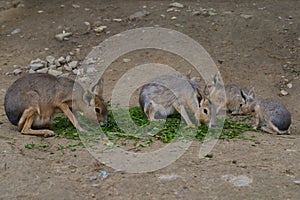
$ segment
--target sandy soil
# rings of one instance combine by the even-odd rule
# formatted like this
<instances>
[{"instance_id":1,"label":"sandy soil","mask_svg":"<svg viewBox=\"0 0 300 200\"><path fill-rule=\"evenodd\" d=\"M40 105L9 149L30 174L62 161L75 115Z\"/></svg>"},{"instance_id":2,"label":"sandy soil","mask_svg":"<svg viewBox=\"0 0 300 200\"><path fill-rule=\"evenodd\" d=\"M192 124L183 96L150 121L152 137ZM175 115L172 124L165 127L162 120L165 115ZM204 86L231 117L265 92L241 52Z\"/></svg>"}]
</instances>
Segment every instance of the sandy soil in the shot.
<instances>
[{"instance_id":1,"label":"sandy soil","mask_svg":"<svg viewBox=\"0 0 300 200\"><path fill-rule=\"evenodd\" d=\"M44 1L24 0L23 2L15 1L0 1L0 97L1 101L0 110L0 175L0 199L182 199L300 199L299 185L295 181L300 180L300 117L298 100L300 96L299 80L300 66L300 2L292 0L282 1L265 0L261 1L182 1L184 8L178 8L180 12L167 12L171 1L103 1L90 0L62 1ZM13 75L14 65L18 68L26 68L31 60L52 55L57 58L75 52L74 59L82 61L94 46L113 35L133 28L158 26L179 31L199 42L207 51L218 66L225 83L233 82L248 87L254 87L258 97L273 97L281 100L292 113L291 135L282 136L247 132L242 134L253 138L253 140L236 139L232 140L219 140L212 151L213 159L199 159L197 155L200 143L194 142L187 152L179 159L168 167L149 173L134 174L119 172L100 163L83 147L67 148L63 151L58 150L58 146L67 146L71 141L58 137L44 138L22 135L7 120L3 106L5 92L9 85L21 75ZM105 83L104 91L106 100L111 99L111 92L118 79L129 69L142 63L156 62L169 65L183 73L189 68L188 64L181 58L169 54L147 50L131 53L116 60L107 71L104 77ZM85 21L107 26L106 31L100 34L92 32L86 33ZM242 187L238 187L226 177L246 176L252 182ZM193 16L192 12L201 8L213 8L217 14L212 16ZM57 41L54 36L66 29L74 34L68 41ZM132 21L127 18L134 13L142 10L150 12L148 16ZM103 180L90 180L91 176L97 176L101 170L109 172L110 176ZM32 143L37 145L47 143L48 148L28 150L24 145ZM165 181L159 177L169 175L177 178ZM289 93L286 97L279 95L282 88ZM12 36L11 32L20 27L21 32ZM123 57L132 59L127 63L123 63ZM292 82L292 89L286 86L287 82ZM122 18L121 22L112 21L116 18ZM80 6L74 9L73 3ZM176 15L176 20L170 19Z\"/></svg>"}]
</instances>

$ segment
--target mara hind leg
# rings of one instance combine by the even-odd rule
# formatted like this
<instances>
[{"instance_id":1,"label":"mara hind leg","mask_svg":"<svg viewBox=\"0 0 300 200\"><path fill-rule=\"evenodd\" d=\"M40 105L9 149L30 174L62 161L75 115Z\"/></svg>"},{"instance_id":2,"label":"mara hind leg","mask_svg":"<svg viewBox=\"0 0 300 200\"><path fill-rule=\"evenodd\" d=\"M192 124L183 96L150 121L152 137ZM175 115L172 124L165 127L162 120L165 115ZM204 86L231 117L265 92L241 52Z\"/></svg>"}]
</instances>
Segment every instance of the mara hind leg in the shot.
<instances>
[{"instance_id":1,"label":"mara hind leg","mask_svg":"<svg viewBox=\"0 0 300 200\"><path fill-rule=\"evenodd\" d=\"M261 127L262 130L268 132L272 134L289 134L289 131L288 130L282 131L277 128L272 122L267 122L269 123L265 126Z\"/></svg>"},{"instance_id":2,"label":"mara hind leg","mask_svg":"<svg viewBox=\"0 0 300 200\"><path fill-rule=\"evenodd\" d=\"M56 134L53 131L45 129L46 130L35 130L31 129L31 128L33 121L34 120L37 113L37 112L36 108L31 107L27 109L23 112L23 113L19 121L18 126L19 131L23 134L28 135L35 135L52 136Z\"/></svg>"}]
</instances>

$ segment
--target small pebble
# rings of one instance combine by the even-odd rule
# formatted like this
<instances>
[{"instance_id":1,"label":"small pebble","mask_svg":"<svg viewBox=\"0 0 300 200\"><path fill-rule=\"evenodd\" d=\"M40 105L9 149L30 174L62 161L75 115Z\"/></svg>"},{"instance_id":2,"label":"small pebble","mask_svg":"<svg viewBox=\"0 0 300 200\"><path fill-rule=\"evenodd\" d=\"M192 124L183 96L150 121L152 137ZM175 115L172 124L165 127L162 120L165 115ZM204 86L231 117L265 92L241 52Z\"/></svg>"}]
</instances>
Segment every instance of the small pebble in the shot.
<instances>
[{"instance_id":1,"label":"small pebble","mask_svg":"<svg viewBox=\"0 0 300 200\"><path fill-rule=\"evenodd\" d=\"M174 16L170 18L172 19L170 20L176 20L178 18Z\"/></svg>"},{"instance_id":2,"label":"small pebble","mask_svg":"<svg viewBox=\"0 0 300 200\"><path fill-rule=\"evenodd\" d=\"M104 171L100 171L98 175L98 177L102 180L106 179L110 174L108 172Z\"/></svg>"},{"instance_id":3,"label":"small pebble","mask_svg":"<svg viewBox=\"0 0 300 200\"><path fill-rule=\"evenodd\" d=\"M108 26L98 26L100 27L96 27L94 30L95 32L100 33L104 31L107 27Z\"/></svg>"},{"instance_id":4,"label":"small pebble","mask_svg":"<svg viewBox=\"0 0 300 200\"><path fill-rule=\"evenodd\" d=\"M250 19L254 16L253 15L241 14L240 16L246 19Z\"/></svg>"},{"instance_id":5,"label":"small pebble","mask_svg":"<svg viewBox=\"0 0 300 200\"><path fill-rule=\"evenodd\" d=\"M290 90L293 86L292 83L288 83L287 86Z\"/></svg>"},{"instance_id":6,"label":"small pebble","mask_svg":"<svg viewBox=\"0 0 300 200\"><path fill-rule=\"evenodd\" d=\"M48 72L48 68L42 68L40 69L39 69L35 72L40 73L47 73Z\"/></svg>"},{"instance_id":7,"label":"small pebble","mask_svg":"<svg viewBox=\"0 0 300 200\"><path fill-rule=\"evenodd\" d=\"M281 90L280 93L281 95L285 96L289 94L286 90Z\"/></svg>"},{"instance_id":8,"label":"small pebble","mask_svg":"<svg viewBox=\"0 0 300 200\"><path fill-rule=\"evenodd\" d=\"M61 57L56 60L61 64L63 64L67 61L66 60L65 58L61 56Z\"/></svg>"},{"instance_id":9,"label":"small pebble","mask_svg":"<svg viewBox=\"0 0 300 200\"><path fill-rule=\"evenodd\" d=\"M32 63L34 64L30 64L30 69L35 70L36 70L40 69L44 67L44 64L40 63Z\"/></svg>"},{"instance_id":10,"label":"small pebble","mask_svg":"<svg viewBox=\"0 0 300 200\"><path fill-rule=\"evenodd\" d=\"M18 75L22 73L22 70L20 69L15 69L13 72L14 75Z\"/></svg>"},{"instance_id":11,"label":"small pebble","mask_svg":"<svg viewBox=\"0 0 300 200\"><path fill-rule=\"evenodd\" d=\"M182 8L185 6L183 4L176 2L172 3L170 3L169 6L170 7Z\"/></svg>"},{"instance_id":12,"label":"small pebble","mask_svg":"<svg viewBox=\"0 0 300 200\"><path fill-rule=\"evenodd\" d=\"M49 74L56 76L62 75L63 72L58 70L51 69L48 71L48 75Z\"/></svg>"},{"instance_id":13,"label":"small pebble","mask_svg":"<svg viewBox=\"0 0 300 200\"><path fill-rule=\"evenodd\" d=\"M169 175L162 175L158 177L160 181L167 182L174 181L179 177L176 175L173 174Z\"/></svg>"},{"instance_id":14,"label":"small pebble","mask_svg":"<svg viewBox=\"0 0 300 200\"><path fill-rule=\"evenodd\" d=\"M60 41L68 40L69 35L70 36L72 36L73 33L69 32L62 31L64 32L56 35L55 34L55 38Z\"/></svg>"},{"instance_id":15,"label":"small pebble","mask_svg":"<svg viewBox=\"0 0 300 200\"><path fill-rule=\"evenodd\" d=\"M94 183L90 185L93 187L99 187L100 185L101 184Z\"/></svg>"},{"instance_id":16,"label":"small pebble","mask_svg":"<svg viewBox=\"0 0 300 200\"><path fill-rule=\"evenodd\" d=\"M112 20L115 22L122 22L122 19L120 18L116 18Z\"/></svg>"},{"instance_id":17,"label":"small pebble","mask_svg":"<svg viewBox=\"0 0 300 200\"><path fill-rule=\"evenodd\" d=\"M97 176L90 176L90 178L88 179L92 180L96 180L97 178Z\"/></svg>"},{"instance_id":18,"label":"small pebble","mask_svg":"<svg viewBox=\"0 0 300 200\"><path fill-rule=\"evenodd\" d=\"M11 35L13 35L21 32L21 29L18 28L14 30L11 32Z\"/></svg>"},{"instance_id":19,"label":"small pebble","mask_svg":"<svg viewBox=\"0 0 300 200\"><path fill-rule=\"evenodd\" d=\"M50 65L54 64L55 59L56 58L52 56L48 56L47 55L46 60L49 64Z\"/></svg>"},{"instance_id":20,"label":"small pebble","mask_svg":"<svg viewBox=\"0 0 300 200\"><path fill-rule=\"evenodd\" d=\"M72 4L72 7L76 9L76 8L80 8L80 5L74 4Z\"/></svg>"},{"instance_id":21,"label":"small pebble","mask_svg":"<svg viewBox=\"0 0 300 200\"><path fill-rule=\"evenodd\" d=\"M294 183L296 184L300 184L300 180L295 180Z\"/></svg>"},{"instance_id":22,"label":"small pebble","mask_svg":"<svg viewBox=\"0 0 300 200\"><path fill-rule=\"evenodd\" d=\"M125 58L123 60L124 63L127 63L131 61L131 59Z\"/></svg>"},{"instance_id":23,"label":"small pebble","mask_svg":"<svg viewBox=\"0 0 300 200\"><path fill-rule=\"evenodd\" d=\"M69 65L65 65L63 66L66 71L72 71L72 67L69 66Z\"/></svg>"}]
</instances>

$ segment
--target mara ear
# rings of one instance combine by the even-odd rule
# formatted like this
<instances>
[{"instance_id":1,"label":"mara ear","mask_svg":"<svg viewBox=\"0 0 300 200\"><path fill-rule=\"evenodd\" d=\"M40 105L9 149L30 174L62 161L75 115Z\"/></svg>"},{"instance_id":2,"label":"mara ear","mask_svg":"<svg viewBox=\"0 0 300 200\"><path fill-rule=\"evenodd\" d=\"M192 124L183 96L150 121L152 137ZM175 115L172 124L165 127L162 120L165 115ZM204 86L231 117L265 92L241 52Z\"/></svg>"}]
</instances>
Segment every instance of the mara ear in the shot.
<instances>
[{"instance_id":1,"label":"mara ear","mask_svg":"<svg viewBox=\"0 0 300 200\"><path fill-rule=\"evenodd\" d=\"M206 98L204 93L199 89L195 89L196 96L198 101L199 106L201 107L205 99Z\"/></svg>"},{"instance_id":2,"label":"mara ear","mask_svg":"<svg viewBox=\"0 0 300 200\"><path fill-rule=\"evenodd\" d=\"M248 98L248 94L243 90L239 91L241 92L241 95L245 102L246 102L246 101Z\"/></svg>"},{"instance_id":3,"label":"mara ear","mask_svg":"<svg viewBox=\"0 0 300 200\"><path fill-rule=\"evenodd\" d=\"M84 94L83 97L84 102L89 106L91 106L91 101L93 100L93 96L91 92L87 90Z\"/></svg>"},{"instance_id":4,"label":"mara ear","mask_svg":"<svg viewBox=\"0 0 300 200\"><path fill-rule=\"evenodd\" d=\"M94 95L98 96L102 96L103 92L103 79L101 78L92 88L91 90Z\"/></svg>"},{"instance_id":5,"label":"mara ear","mask_svg":"<svg viewBox=\"0 0 300 200\"><path fill-rule=\"evenodd\" d=\"M254 99L255 99L255 96L254 87L252 87L249 92L248 94L249 98Z\"/></svg>"},{"instance_id":6,"label":"mara ear","mask_svg":"<svg viewBox=\"0 0 300 200\"><path fill-rule=\"evenodd\" d=\"M186 75L186 78L190 80L191 80L191 74L192 70L190 69L189 69Z\"/></svg>"},{"instance_id":7,"label":"mara ear","mask_svg":"<svg viewBox=\"0 0 300 200\"><path fill-rule=\"evenodd\" d=\"M205 84L204 90L203 90L205 95L208 95L209 93L208 88L208 84Z\"/></svg>"}]
</instances>

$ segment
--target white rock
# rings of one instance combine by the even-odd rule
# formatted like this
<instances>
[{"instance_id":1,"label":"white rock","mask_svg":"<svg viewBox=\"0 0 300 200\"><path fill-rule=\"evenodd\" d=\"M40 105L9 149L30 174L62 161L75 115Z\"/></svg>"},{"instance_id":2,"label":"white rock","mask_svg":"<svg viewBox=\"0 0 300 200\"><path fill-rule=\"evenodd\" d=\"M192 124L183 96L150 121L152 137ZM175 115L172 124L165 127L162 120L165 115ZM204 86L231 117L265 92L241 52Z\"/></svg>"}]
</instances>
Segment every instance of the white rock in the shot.
<instances>
[{"instance_id":1,"label":"white rock","mask_svg":"<svg viewBox=\"0 0 300 200\"><path fill-rule=\"evenodd\" d=\"M287 86L290 90L293 86L292 83L288 83Z\"/></svg>"},{"instance_id":2,"label":"white rock","mask_svg":"<svg viewBox=\"0 0 300 200\"><path fill-rule=\"evenodd\" d=\"M125 58L123 60L124 63L127 63L131 61L131 59Z\"/></svg>"},{"instance_id":3,"label":"white rock","mask_svg":"<svg viewBox=\"0 0 300 200\"><path fill-rule=\"evenodd\" d=\"M74 70L71 71L76 75L78 74L78 69L74 69Z\"/></svg>"},{"instance_id":4,"label":"white rock","mask_svg":"<svg viewBox=\"0 0 300 200\"><path fill-rule=\"evenodd\" d=\"M22 73L22 70L20 69L15 69L13 72L14 75L18 75Z\"/></svg>"},{"instance_id":5,"label":"white rock","mask_svg":"<svg viewBox=\"0 0 300 200\"><path fill-rule=\"evenodd\" d=\"M90 67L85 71L88 73L94 73L98 71L94 68L94 67Z\"/></svg>"},{"instance_id":6,"label":"white rock","mask_svg":"<svg viewBox=\"0 0 300 200\"><path fill-rule=\"evenodd\" d=\"M172 3L170 3L169 6L170 7L182 8L185 6L183 4L176 2Z\"/></svg>"},{"instance_id":7,"label":"white rock","mask_svg":"<svg viewBox=\"0 0 300 200\"><path fill-rule=\"evenodd\" d=\"M48 72L48 68L43 68L36 71L38 73L47 73Z\"/></svg>"},{"instance_id":8,"label":"white rock","mask_svg":"<svg viewBox=\"0 0 300 200\"><path fill-rule=\"evenodd\" d=\"M68 40L69 35L70 36L72 36L73 33L69 32L62 31L64 32L56 35L55 34L55 38L60 41L67 40Z\"/></svg>"},{"instance_id":9,"label":"white rock","mask_svg":"<svg viewBox=\"0 0 300 200\"><path fill-rule=\"evenodd\" d=\"M251 19L253 16L254 15L242 14L240 16L246 19Z\"/></svg>"},{"instance_id":10,"label":"white rock","mask_svg":"<svg viewBox=\"0 0 300 200\"><path fill-rule=\"evenodd\" d=\"M57 60L60 64L64 64L66 61L67 60L63 57L58 58Z\"/></svg>"},{"instance_id":11,"label":"white rock","mask_svg":"<svg viewBox=\"0 0 300 200\"><path fill-rule=\"evenodd\" d=\"M50 65L49 68L50 69L56 69L57 67L57 65L55 63L54 65Z\"/></svg>"},{"instance_id":12,"label":"white rock","mask_svg":"<svg viewBox=\"0 0 300 200\"><path fill-rule=\"evenodd\" d=\"M30 64L30 69L35 70L36 70L40 69L44 67L44 64L40 63L32 63L34 64Z\"/></svg>"},{"instance_id":13,"label":"white rock","mask_svg":"<svg viewBox=\"0 0 300 200\"><path fill-rule=\"evenodd\" d=\"M129 16L129 20L133 20L142 18L149 15L150 13L150 12L143 10L144 11L140 11L136 12L133 14Z\"/></svg>"},{"instance_id":14,"label":"white rock","mask_svg":"<svg viewBox=\"0 0 300 200\"><path fill-rule=\"evenodd\" d=\"M32 74L33 73L37 73L32 69L30 69L28 73Z\"/></svg>"},{"instance_id":15,"label":"white rock","mask_svg":"<svg viewBox=\"0 0 300 200\"><path fill-rule=\"evenodd\" d=\"M55 59L56 58L52 56L48 56L47 55L46 60L49 64L50 65L54 64Z\"/></svg>"},{"instance_id":16,"label":"white rock","mask_svg":"<svg viewBox=\"0 0 300 200\"><path fill-rule=\"evenodd\" d=\"M72 4L72 7L76 9L76 8L80 8L80 5L74 4Z\"/></svg>"},{"instance_id":17,"label":"white rock","mask_svg":"<svg viewBox=\"0 0 300 200\"><path fill-rule=\"evenodd\" d=\"M45 12L43 10L39 10L38 13L39 14L41 14Z\"/></svg>"},{"instance_id":18,"label":"white rock","mask_svg":"<svg viewBox=\"0 0 300 200\"><path fill-rule=\"evenodd\" d=\"M64 72L60 71L51 69L48 71L48 74L55 75L53 76L58 76L62 74Z\"/></svg>"},{"instance_id":19,"label":"white rock","mask_svg":"<svg viewBox=\"0 0 300 200\"><path fill-rule=\"evenodd\" d=\"M282 89L281 92L280 90L281 95L285 96L289 94L287 91Z\"/></svg>"},{"instance_id":20,"label":"white rock","mask_svg":"<svg viewBox=\"0 0 300 200\"><path fill-rule=\"evenodd\" d=\"M174 7L167 9L167 12L180 12L180 10L176 8L172 8Z\"/></svg>"},{"instance_id":21,"label":"white rock","mask_svg":"<svg viewBox=\"0 0 300 200\"><path fill-rule=\"evenodd\" d=\"M30 64L39 63L41 63L43 61L39 58L36 59L31 61Z\"/></svg>"},{"instance_id":22,"label":"white rock","mask_svg":"<svg viewBox=\"0 0 300 200\"><path fill-rule=\"evenodd\" d=\"M94 29L95 32L100 33L104 31L106 28L107 30L107 26L99 26L95 28Z\"/></svg>"},{"instance_id":23,"label":"white rock","mask_svg":"<svg viewBox=\"0 0 300 200\"><path fill-rule=\"evenodd\" d=\"M70 55L69 55L67 56L66 57L66 62L71 62L71 58L72 59Z\"/></svg>"},{"instance_id":24,"label":"white rock","mask_svg":"<svg viewBox=\"0 0 300 200\"><path fill-rule=\"evenodd\" d=\"M63 66L66 71L72 71L72 67L69 66L69 65L65 65Z\"/></svg>"},{"instance_id":25,"label":"white rock","mask_svg":"<svg viewBox=\"0 0 300 200\"><path fill-rule=\"evenodd\" d=\"M75 69L77 67L78 63L78 61L70 61L72 62L68 63L68 66L72 68L70 69Z\"/></svg>"},{"instance_id":26,"label":"white rock","mask_svg":"<svg viewBox=\"0 0 300 200\"><path fill-rule=\"evenodd\" d=\"M116 22L122 22L122 19L120 18L114 18L113 21Z\"/></svg>"},{"instance_id":27,"label":"white rock","mask_svg":"<svg viewBox=\"0 0 300 200\"><path fill-rule=\"evenodd\" d=\"M178 17L175 16L171 17L171 20L176 20L177 18Z\"/></svg>"},{"instance_id":28,"label":"white rock","mask_svg":"<svg viewBox=\"0 0 300 200\"><path fill-rule=\"evenodd\" d=\"M160 181L167 182L174 181L180 176L173 174L169 174L171 175L162 175L158 177Z\"/></svg>"}]
</instances>

